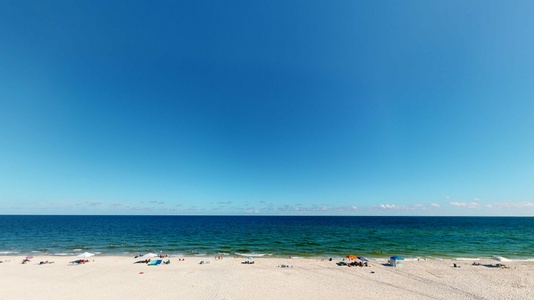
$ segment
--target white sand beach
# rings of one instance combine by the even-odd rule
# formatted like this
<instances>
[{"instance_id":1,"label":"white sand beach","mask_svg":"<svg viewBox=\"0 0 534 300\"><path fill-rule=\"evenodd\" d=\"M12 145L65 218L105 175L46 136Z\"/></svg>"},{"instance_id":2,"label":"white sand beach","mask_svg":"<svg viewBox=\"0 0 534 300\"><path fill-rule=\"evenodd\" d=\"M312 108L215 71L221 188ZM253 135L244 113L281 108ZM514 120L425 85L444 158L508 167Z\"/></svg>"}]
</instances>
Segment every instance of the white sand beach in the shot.
<instances>
[{"instance_id":1,"label":"white sand beach","mask_svg":"<svg viewBox=\"0 0 534 300\"><path fill-rule=\"evenodd\" d=\"M534 261L509 262L510 269L483 266L499 262L480 260L480 266L472 266L473 261L436 260L404 261L401 267L385 266L386 261L371 261L371 267L357 267L337 266L335 262L316 258L290 259L267 257L256 258L253 264L242 264L245 258L225 257L216 261L213 257L185 257L184 262L173 256L169 265L150 266L133 263L138 260L132 257L114 256L90 257L88 263L77 265L68 263L76 258L59 256L35 257L29 263L21 264L23 257L0 257L0 290L2 299L534 299ZM40 260L55 263L39 265ZM292 266L281 269L280 265ZM453 262L460 266L454 269ZM199 264L202 260L210 263Z\"/></svg>"}]
</instances>

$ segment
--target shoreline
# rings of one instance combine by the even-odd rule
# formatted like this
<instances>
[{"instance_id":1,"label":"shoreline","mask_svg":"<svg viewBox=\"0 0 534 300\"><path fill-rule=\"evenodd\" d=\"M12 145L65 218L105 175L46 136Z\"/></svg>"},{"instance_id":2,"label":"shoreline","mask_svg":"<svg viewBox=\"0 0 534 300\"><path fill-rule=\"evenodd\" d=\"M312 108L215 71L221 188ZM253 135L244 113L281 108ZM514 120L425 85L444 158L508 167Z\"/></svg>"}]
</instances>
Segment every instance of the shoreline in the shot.
<instances>
[{"instance_id":1,"label":"shoreline","mask_svg":"<svg viewBox=\"0 0 534 300\"><path fill-rule=\"evenodd\" d=\"M337 259L342 259L345 257L339 254L309 255L282 255L255 253L215 253L199 254L167 253L167 258L180 258L184 257L195 258L208 258L216 256L221 256L225 258L241 257L242 258L250 257L259 258L269 258L284 259L290 257L294 259L326 259L330 258ZM404 257L406 261L431 260L441 261L445 260L458 261L472 261L491 260L495 257L502 256L506 257L508 260L516 262L534 262L534 257L523 257L519 258L502 254L491 256L470 257L462 256L455 257L451 256L406 256L401 254L399 255ZM44 254L41 252L15 252L5 251L0 253L0 257L24 257L28 256L41 257L70 257L74 258L83 251L68 253L51 254L49 253ZM122 254L114 253L109 253L103 254L100 252L92 252L97 257L133 257L140 255L137 253L126 253ZM378 261L387 261L392 256L400 254L394 254L378 256L364 255L363 256L371 260ZM157 250L152 253L162 253Z\"/></svg>"},{"instance_id":2,"label":"shoreline","mask_svg":"<svg viewBox=\"0 0 534 300\"><path fill-rule=\"evenodd\" d=\"M1 275L0 288L3 292L3 299L120 299L124 298L137 299L321 299L487 299L534 299L534 261L514 261L502 263L488 259L477 261L481 264L475 267L471 261L443 260L406 260L398 267L387 266L385 261L371 260L370 267L349 267L336 265L337 259L307 258L292 259L273 257L253 257L254 264L245 264L246 257L224 256L221 260L213 257L183 256L184 260L169 256L171 263L154 266L134 262L141 259L130 256L96 256L85 258L90 261L82 265L68 263L79 258L72 256L35 256L29 263L20 264L24 256L14 256L0 256L0 261L10 260L0 264ZM495 267L498 263L511 267L507 269ZM41 260L55 263L39 265ZM458 267L453 267L454 262Z\"/></svg>"}]
</instances>

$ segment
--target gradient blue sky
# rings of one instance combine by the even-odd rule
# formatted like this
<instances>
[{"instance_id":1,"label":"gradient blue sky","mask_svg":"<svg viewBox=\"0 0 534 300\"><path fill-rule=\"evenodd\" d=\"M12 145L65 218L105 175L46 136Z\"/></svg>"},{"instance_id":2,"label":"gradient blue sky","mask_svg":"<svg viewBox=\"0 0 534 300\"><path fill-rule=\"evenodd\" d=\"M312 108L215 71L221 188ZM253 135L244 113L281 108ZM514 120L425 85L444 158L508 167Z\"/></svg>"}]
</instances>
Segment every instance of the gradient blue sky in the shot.
<instances>
[{"instance_id":1,"label":"gradient blue sky","mask_svg":"<svg viewBox=\"0 0 534 300\"><path fill-rule=\"evenodd\" d=\"M1 1L0 9L0 214L229 214L326 215L534 215L534 1L370 1L91 1Z\"/></svg>"}]
</instances>

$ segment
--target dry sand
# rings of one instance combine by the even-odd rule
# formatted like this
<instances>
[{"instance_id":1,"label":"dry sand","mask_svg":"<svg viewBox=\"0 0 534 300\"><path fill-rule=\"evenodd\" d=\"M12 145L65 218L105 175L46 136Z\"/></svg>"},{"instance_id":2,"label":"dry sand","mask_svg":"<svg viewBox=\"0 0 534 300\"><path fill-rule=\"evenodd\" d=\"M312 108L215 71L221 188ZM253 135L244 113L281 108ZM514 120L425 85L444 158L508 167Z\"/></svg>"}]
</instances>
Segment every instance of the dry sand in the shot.
<instances>
[{"instance_id":1,"label":"dry sand","mask_svg":"<svg viewBox=\"0 0 534 300\"><path fill-rule=\"evenodd\" d=\"M435 260L405 261L402 266L396 268L383 265L385 261L371 261L371 267L341 267L332 262L315 258L306 259L256 258L254 265L242 264L243 258L226 257L221 260L204 257L186 257L184 262L173 256L169 265L150 266L134 263L137 259L130 257L90 257L90 262L82 265L69 264L75 257L36 257L29 263L21 265L22 257L0 257L0 294L0 299L337 299L530 299L534 299L534 262L530 261L506 263L512 268L505 269L471 265L472 261ZM480 264L494 264L498 262L481 260ZM40 261L54 261L53 264L39 265ZM289 268L279 268L281 264L293 266ZM211 262L208 264L198 264L202 260ZM454 268L452 263L457 263L461 268Z\"/></svg>"}]
</instances>

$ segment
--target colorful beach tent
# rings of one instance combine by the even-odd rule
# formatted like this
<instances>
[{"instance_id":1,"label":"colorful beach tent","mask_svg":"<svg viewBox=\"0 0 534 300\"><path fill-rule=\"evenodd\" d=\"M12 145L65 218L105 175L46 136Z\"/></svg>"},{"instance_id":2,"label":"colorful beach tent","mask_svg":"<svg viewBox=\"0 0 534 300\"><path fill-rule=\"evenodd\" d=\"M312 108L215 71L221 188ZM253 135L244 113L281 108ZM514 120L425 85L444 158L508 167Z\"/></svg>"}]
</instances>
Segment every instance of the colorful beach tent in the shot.
<instances>
[{"instance_id":1,"label":"colorful beach tent","mask_svg":"<svg viewBox=\"0 0 534 300\"><path fill-rule=\"evenodd\" d=\"M405 259L399 256L393 256L391 257L390 258L390 259L400 261L400 260L404 260Z\"/></svg>"},{"instance_id":2,"label":"colorful beach tent","mask_svg":"<svg viewBox=\"0 0 534 300\"><path fill-rule=\"evenodd\" d=\"M357 256L352 254L350 254L345 257L348 258L350 260L358 259L357 258Z\"/></svg>"}]
</instances>

